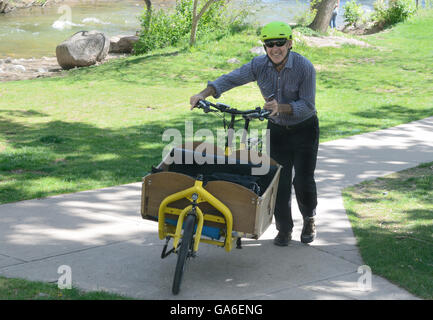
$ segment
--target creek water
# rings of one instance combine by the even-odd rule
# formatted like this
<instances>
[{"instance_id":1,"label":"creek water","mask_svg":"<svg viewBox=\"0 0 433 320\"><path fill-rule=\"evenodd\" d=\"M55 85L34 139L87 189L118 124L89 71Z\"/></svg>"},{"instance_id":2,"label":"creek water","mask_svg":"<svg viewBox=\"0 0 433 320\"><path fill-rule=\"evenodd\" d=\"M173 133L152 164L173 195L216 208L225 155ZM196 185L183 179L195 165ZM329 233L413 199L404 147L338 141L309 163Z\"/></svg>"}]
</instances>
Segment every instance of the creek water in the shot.
<instances>
[{"instance_id":1,"label":"creek water","mask_svg":"<svg viewBox=\"0 0 433 320\"><path fill-rule=\"evenodd\" d=\"M30 9L20 10L4 15L0 15L0 58L39 58L45 56L55 56L55 49L57 45L76 32L83 30L98 30L110 37L116 35L131 35L140 29L140 23L138 18L143 12L145 6L143 0L118 0L108 1L86 0L78 0L69 3L65 2L56 6L44 7L34 7ZM309 0L251 0L251 5L247 8L251 13L250 19L262 24L274 20L280 20L288 22L294 22L296 17L301 15L308 8ZM176 0L151 0L155 8L164 8L173 6ZM346 0L340 0L340 9L337 18L337 26L343 24L343 7ZM358 0L367 11L372 9L373 0Z\"/></svg>"}]
</instances>

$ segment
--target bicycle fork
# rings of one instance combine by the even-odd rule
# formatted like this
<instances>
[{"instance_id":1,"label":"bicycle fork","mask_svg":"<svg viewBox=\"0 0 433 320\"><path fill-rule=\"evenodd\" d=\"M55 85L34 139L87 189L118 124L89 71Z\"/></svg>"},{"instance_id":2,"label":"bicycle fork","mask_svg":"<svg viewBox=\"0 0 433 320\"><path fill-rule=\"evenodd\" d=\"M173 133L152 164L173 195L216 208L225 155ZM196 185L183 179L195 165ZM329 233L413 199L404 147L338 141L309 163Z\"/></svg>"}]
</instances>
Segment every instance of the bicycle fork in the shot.
<instances>
[{"instance_id":1,"label":"bicycle fork","mask_svg":"<svg viewBox=\"0 0 433 320\"><path fill-rule=\"evenodd\" d=\"M181 247L182 241L180 237L181 230L184 222L190 216L194 216L194 226L198 218L197 211L197 203L198 195L194 192L191 196L192 202L191 206L185 208L186 214L180 214L174 238L174 242L172 250L167 251L168 244L172 236L166 236L166 242L164 246L161 254L161 258L164 259L173 252L177 253L179 247ZM194 238L190 245L190 249L188 255L195 258L196 254L194 243L195 243ZM197 225L197 229L200 228L200 232L196 232L196 237L198 233L201 235L202 224Z\"/></svg>"}]
</instances>

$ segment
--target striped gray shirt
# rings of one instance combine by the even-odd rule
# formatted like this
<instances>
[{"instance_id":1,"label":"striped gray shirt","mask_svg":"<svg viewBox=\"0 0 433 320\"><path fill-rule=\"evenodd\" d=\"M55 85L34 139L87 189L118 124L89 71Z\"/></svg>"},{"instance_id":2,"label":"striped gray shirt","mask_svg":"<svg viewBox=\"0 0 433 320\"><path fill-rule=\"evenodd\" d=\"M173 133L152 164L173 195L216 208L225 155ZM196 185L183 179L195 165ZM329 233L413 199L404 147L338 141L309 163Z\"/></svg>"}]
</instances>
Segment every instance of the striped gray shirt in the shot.
<instances>
[{"instance_id":1,"label":"striped gray shirt","mask_svg":"<svg viewBox=\"0 0 433 320\"><path fill-rule=\"evenodd\" d=\"M283 68L279 73L265 54L254 58L248 63L233 71L220 77L214 81L209 81L208 85L213 87L216 92L214 98L219 98L221 94L235 87L240 86L256 80L264 98L274 94L278 103L291 105L293 110L292 115L281 114L272 118L277 124L290 126L301 122L316 114L315 103L316 75L314 67L310 61L296 52L290 52L288 60Z\"/></svg>"}]
</instances>

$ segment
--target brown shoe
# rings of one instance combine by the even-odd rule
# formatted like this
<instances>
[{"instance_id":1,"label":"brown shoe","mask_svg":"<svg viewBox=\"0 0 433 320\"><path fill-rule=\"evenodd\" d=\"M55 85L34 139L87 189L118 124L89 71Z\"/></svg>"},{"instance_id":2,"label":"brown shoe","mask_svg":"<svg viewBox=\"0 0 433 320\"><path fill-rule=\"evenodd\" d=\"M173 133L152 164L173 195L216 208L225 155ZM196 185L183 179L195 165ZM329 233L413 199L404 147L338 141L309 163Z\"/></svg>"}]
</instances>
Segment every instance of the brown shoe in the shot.
<instances>
[{"instance_id":1,"label":"brown shoe","mask_svg":"<svg viewBox=\"0 0 433 320\"><path fill-rule=\"evenodd\" d=\"M305 217L304 220L303 229L301 235L301 242L304 243L310 243L314 240L316 236L316 232L315 221L314 217Z\"/></svg>"},{"instance_id":2,"label":"brown shoe","mask_svg":"<svg viewBox=\"0 0 433 320\"><path fill-rule=\"evenodd\" d=\"M277 236L274 239L274 244L278 246L288 246L289 241L290 241L292 236L292 232L291 231L287 233L281 232L279 232Z\"/></svg>"}]
</instances>

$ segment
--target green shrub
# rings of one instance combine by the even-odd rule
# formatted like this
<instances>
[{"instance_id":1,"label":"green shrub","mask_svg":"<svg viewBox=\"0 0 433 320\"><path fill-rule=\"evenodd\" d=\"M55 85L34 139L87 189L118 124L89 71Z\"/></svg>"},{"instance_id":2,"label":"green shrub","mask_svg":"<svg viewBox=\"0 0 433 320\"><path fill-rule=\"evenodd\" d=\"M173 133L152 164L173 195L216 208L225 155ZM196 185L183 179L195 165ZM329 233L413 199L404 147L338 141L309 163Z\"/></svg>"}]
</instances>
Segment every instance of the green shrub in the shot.
<instances>
[{"instance_id":1,"label":"green shrub","mask_svg":"<svg viewBox=\"0 0 433 320\"><path fill-rule=\"evenodd\" d=\"M305 26L295 26L291 28L297 31L301 34L305 36L314 36L318 37L322 35L318 32L312 29Z\"/></svg>"},{"instance_id":2,"label":"green shrub","mask_svg":"<svg viewBox=\"0 0 433 320\"><path fill-rule=\"evenodd\" d=\"M169 12L162 10L152 12L152 16L149 23L147 9L145 9L140 19L142 28L140 33L140 37L134 48L135 54L142 54L155 49L178 45L189 40L192 24L193 0L177 0L176 5L173 11ZM220 37L224 34L238 32L243 29L243 22L246 16L246 11L236 12L227 8L226 1L221 0L212 5L203 15L199 22L196 37L198 38L206 36L216 38Z\"/></svg>"},{"instance_id":3,"label":"green shrub","mask_svg":"<svg viewBox=\"0 0 433 320\"><path fill-rule=\"evenodd\" d=\"M351 0L344 5L344 12L343 17L344 15L344 21L345 21L347 25L353 25L359 21L360 21L363 15L363 11L361 5L357 4L356 0Z\"/></svg>"},{"instance_id":4,"label":"green shrub","mask_svg":"<svg viewBox=\"0 0 433 320\"><path fill-rule=\"evenodd\" d=\"M384 21L384 20L386 16L387 8L386 0L376 0L373 5L374 11L374 12L372 15L372 19L377 22L379 22Z\"/></svg>"},{"instance_id":5,"label":"green shrub","mask_svg":"<svg viewBox=\"0 0 433 320\"><path fill-rule=\"evenodd\" d=\"M139 54L144 53L157 48L162 48L167 46L174 45L186 34L186 24L182 25L181 23L176 23L182 19L174 19L173 16L162 10L153 13L150 22L147 18L147 12L144 13L141 18L142 24L142 28L139 39L134 48L134 53Z\"/></svg>"},{"instance_id":6,"label":"green shrub","mask_svg":"<svg viewBox=\"0 0 433 320\"><path fill-rule=\"evenodd\" d=\"M411 0L388 0L387 3L383 0L377 0L374 4L374 10L373 19L376 23L381 24L385 26L389 26L406 20L415 13L416 9L415 1Z\"/></svg>"}]
</instances>

